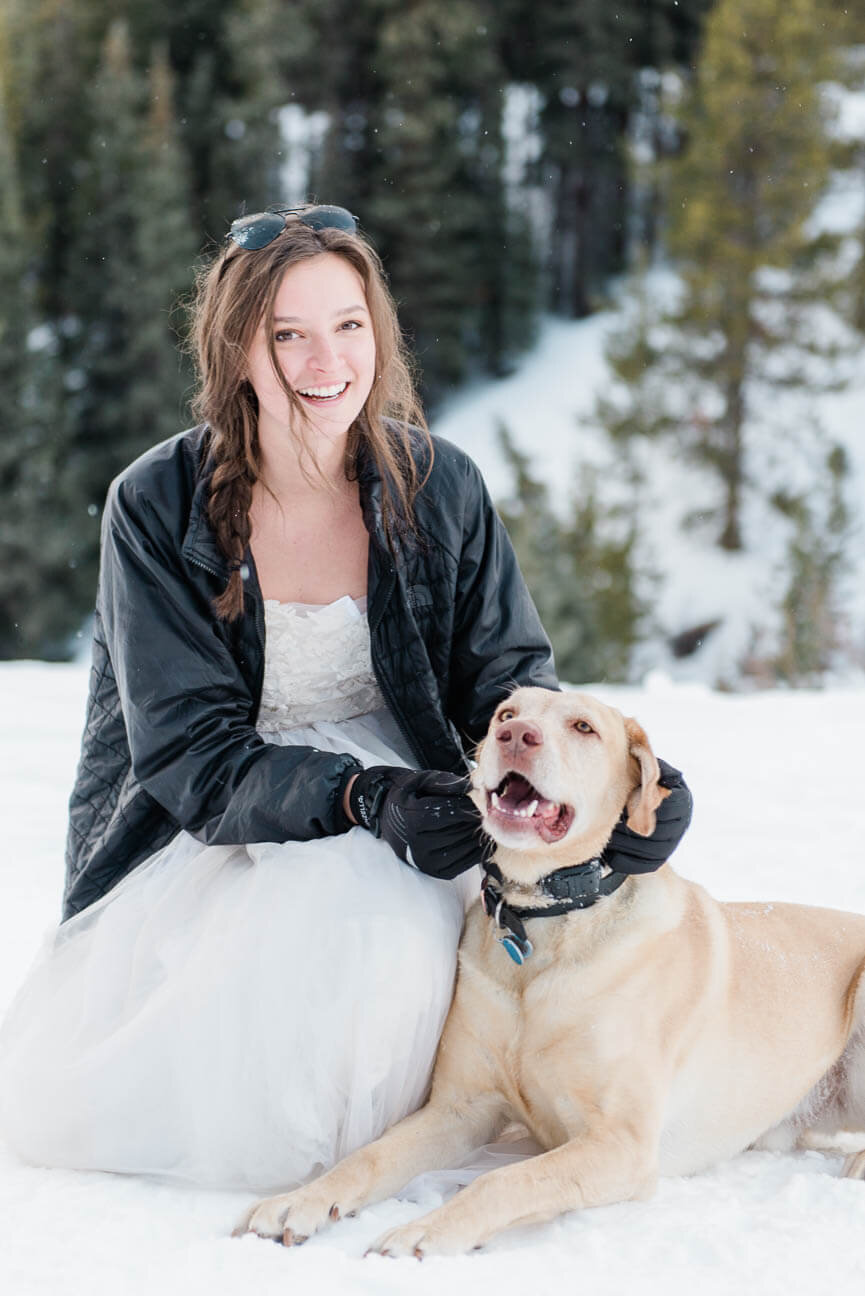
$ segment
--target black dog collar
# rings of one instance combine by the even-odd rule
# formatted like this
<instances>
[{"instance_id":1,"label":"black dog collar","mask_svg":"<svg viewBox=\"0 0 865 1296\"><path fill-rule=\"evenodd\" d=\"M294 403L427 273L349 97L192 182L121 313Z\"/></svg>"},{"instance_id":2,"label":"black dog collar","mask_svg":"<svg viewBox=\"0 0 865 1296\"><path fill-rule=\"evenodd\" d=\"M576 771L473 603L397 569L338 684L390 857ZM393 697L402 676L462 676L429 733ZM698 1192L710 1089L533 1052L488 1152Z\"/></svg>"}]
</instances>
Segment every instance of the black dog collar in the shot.
<instances>
[{"instance_id":1,"label":"black dog collar","mask_svg":"<svg viewBox=\"0 0 865 1296\"><path fill-rule=\"evenodd\" d=\"M502 891L504 877L496 865L491 861L485 865L486 871L482 886L482 898L485 911L505 933L498 938L509 955L519 965L533 952L533 947L527 935L523 920L538 917L550 917L593 906L599 899L614 893L630 874L614 871L602 876L603 865L600 858L596 857L579 865L556 870L540 879L537 885L541 892L555 901L552 905L536 907L518 907L505 904Z\"/></svg>"}]
</instances>

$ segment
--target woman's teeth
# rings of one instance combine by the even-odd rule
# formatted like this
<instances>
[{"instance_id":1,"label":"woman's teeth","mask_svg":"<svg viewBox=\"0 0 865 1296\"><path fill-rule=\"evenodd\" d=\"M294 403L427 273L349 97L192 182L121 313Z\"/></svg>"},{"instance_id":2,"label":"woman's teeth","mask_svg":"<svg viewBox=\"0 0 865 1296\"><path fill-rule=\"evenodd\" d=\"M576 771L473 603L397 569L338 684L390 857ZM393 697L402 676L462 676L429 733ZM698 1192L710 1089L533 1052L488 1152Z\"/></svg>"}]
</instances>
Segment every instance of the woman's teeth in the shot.
<instances>
[{"instance_id":1,"label":"woman's teeth","mask_svg":"<svg viewBox=\"0 0 865 1296\"><path fill-rule=\"evenodd\" d=\"M298 394L305 397L311 397L319 399L324 399L333 398L342 395L348 385L347 381L343 383L336 385L324 387L314 387L306 389L298 389Z\"/></svg>"}]
</instances>

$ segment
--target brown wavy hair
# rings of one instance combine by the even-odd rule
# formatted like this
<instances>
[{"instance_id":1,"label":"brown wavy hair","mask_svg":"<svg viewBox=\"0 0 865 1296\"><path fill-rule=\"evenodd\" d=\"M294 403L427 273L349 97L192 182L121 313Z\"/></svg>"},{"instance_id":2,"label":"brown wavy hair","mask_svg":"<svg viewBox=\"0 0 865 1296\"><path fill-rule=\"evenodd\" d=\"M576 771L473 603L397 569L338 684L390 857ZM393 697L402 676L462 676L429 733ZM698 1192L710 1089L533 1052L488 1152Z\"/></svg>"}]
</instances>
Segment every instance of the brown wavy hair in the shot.
<instances>
[{"instance_id":1,"label":"brown wavy hair","mask_svg":"<svg viewBox=\"0 0 865 1296\"><path fill-rule=\"evenodd\" d=\"M208 513L220 547L231 567L229 583L213 605L218 616L232 621L243 614L243 560L251 535L250 512L253 485L260 477L257 398L247 376L249 348L262 320L272 317L275 298L285 272L293 266L327 252L338 255L357 271L363 284L376 344L376 377L363 408L349 430L345 459L346 479L356 480L359 452L363 446L376 467L382 483L382 512L389 544L401 524L413 528L413 502L432 465L432 442L413 382L412 367L380 259L368 241L360 235L331 228L315 230L289 217L284 231L266 248L248 251L229 241L226 249L199 273L192 308L191 345L199 378L192 406L195 417L209 426L211 454L216 466L211 480ZM313 470L304 474L326 486L307 436L308 414L280 371L272 329L267 330L268 350L276 374L295 414L292 431Z\"/></svg>"}]
</instances>

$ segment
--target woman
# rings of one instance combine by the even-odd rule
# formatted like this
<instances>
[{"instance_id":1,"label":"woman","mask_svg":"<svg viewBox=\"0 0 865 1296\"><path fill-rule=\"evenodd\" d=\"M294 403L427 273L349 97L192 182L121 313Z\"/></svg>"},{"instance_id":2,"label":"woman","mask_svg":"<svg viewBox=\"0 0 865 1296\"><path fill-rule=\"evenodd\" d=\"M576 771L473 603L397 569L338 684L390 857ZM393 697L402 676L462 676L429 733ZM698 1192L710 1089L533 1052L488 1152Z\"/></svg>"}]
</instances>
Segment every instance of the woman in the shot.
<instances>
[{"instance_id":1,"label":"woman","mask_svg":"<svg viewBox=\"0 0 865 1296\"><path fill-rule=\"evenodd\" d=\"M413 393L392 303L375 253L342 208L312 207L263 213L234 222L223 251L200 280L194 327L201 424L144 454L112 484L105 510L90 697L80 764L71 802L64 923L33 970L3 1029L0 1120L12 1147L34 1163L153 1174L260 1191L304 1180L378 1134L422 1101L450 995L465 898L475 892L483 849L477 813L465 793L466 752L480 738L498 701L516 684L557 688L550 648L477 470L457 448L430 438ZM618 867L654 867L685 830L690 799L676 772L656 838L641 843L622 828L615 848L643 853Z\"/></svg>"}]
</instances>

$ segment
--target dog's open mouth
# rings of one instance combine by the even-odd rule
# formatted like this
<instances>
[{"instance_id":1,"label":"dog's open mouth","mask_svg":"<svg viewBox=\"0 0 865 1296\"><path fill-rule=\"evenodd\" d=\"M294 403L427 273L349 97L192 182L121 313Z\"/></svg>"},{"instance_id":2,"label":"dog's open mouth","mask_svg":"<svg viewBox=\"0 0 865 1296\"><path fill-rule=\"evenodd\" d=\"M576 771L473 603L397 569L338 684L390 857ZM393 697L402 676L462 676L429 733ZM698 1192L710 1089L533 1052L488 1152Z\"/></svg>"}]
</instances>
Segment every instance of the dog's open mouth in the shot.
<instances>
[{"instance_id":1,"label":"dog's open mouth","mask_svg":"<svg viewBox=\"0 0 865 1296\"><path fill-rule=\"evenodd\" d=\"M546 842L557 842L566 834L574 818L574 807L548 800L523 776L513 772L508 772L495 790L487 790L487 815L493 825L498 824L513 829L525 828L538 834Z\"/></svg>"}]
</instances>

